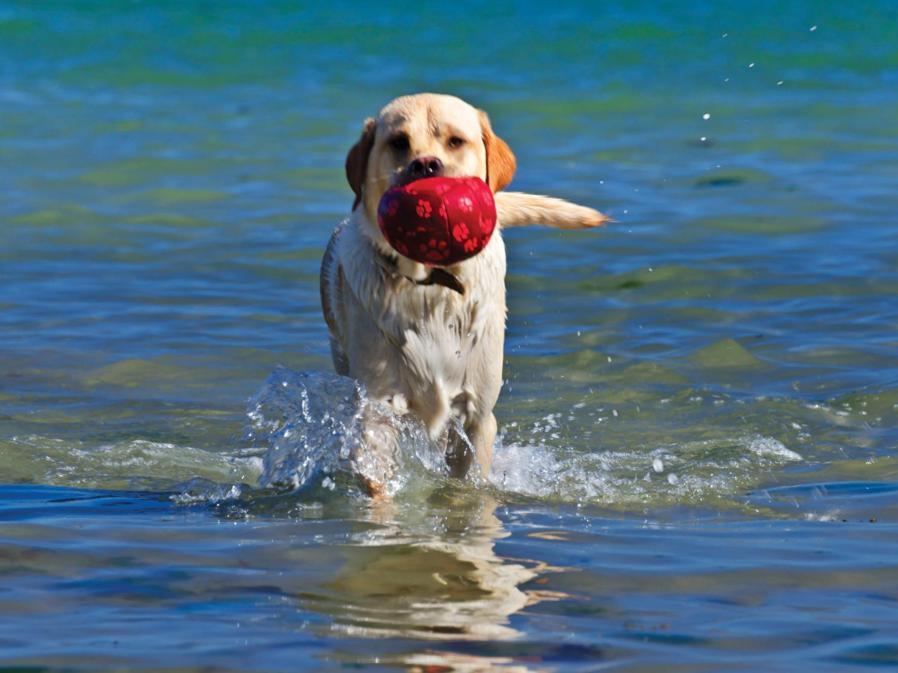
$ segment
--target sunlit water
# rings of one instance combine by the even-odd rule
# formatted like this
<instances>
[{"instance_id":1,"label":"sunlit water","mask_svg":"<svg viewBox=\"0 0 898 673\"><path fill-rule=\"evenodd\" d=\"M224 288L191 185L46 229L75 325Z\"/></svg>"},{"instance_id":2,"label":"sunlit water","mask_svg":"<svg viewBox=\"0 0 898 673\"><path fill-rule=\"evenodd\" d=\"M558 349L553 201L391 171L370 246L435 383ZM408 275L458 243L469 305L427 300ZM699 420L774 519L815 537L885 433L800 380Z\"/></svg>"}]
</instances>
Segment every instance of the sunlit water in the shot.
<instances>
[{"instance_id":1,"label":"sunlit water","mask_svg":"<svg viewBox=\"0 0 898 673\"><path fill-rule=\"evenodd\" d=\"M0 2L0 483L0 666L33 670L323 670L369 666L395 670L829 671L895 667L898 662L898 36L898 9L884 0L836 7L824 2L750 4L620 3L620 7L444 4L410 9L390 2L368 12L339 1L317 11L282 2L251 6ZM510 231L505 384L497 410L500 432L492 473L453 480L415 422L396 417L401 437L389 502L373 504L358 493L347 462L360 408L373 403L354 382L333 375L318 300L317 269L327 236L351 205L341 163L363 120L395 95L420 90L454 92L486 109L520 161L514 189L563 196L607 211L616 221L601 232Z\"/></svg>"}]
</instances>

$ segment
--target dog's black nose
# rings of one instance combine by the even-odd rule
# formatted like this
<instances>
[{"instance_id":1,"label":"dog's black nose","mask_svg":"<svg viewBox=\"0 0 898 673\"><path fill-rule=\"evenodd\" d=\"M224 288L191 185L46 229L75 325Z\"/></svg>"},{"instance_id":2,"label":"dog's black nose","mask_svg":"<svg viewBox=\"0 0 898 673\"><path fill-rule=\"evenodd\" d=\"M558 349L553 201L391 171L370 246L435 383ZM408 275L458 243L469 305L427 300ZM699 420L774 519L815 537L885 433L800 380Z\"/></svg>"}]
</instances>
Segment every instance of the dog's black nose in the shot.
<instances>
[{"instance_id":1,"label":"dog's black nose","mask_svg":"<svg viewBox=\"0 0 898 673\"><path fill-rule=\"evenodd\" d=\"M417 179L441 175L443 170L443 163L439 158L431 156L425 156L414 159L409 165L407 169L408 175L413 179Z\"/></svg>"}]
</instances>

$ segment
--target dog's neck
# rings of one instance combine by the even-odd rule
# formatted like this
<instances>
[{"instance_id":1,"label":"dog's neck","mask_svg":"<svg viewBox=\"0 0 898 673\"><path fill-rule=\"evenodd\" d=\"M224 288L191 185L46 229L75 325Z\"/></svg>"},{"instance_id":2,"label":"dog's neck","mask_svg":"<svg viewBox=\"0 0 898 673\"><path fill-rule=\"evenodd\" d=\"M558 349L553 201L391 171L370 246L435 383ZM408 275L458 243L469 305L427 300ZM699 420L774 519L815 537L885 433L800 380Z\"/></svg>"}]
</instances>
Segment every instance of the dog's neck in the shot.
<instances>
[{"instance_id":1,"label":"dog's neck","mask_svg":"<svg viewBox=\"0 0 898 673\"><path fill-rule=\"evenodd\" d=\"M465 294L465 287L457 277L445 269L440 267L430 267L427 275L422 279L415 279L400 273L396 259L384 254L375 248L375 253L381 266L384 270L392 275L401 277L416 285L422 286L439 285L463 295Z\"/></svg>"},{"instance_id":2,"label":"dog's neck","mask_svg":"<svg viewBox=\"0 0 898 673\"><path fill-rule=\"evenodd\" d=\"M463 295L465 294L465 286L456 275L442 267L428 267L408 259L401 260L391 249L376 225L372 226L364 208L364 204L360 204L352 213L351 219L355 219L358 227L368 240L373 250L373 255L384 272L394 277L400 277L415 285L422 286L438 285ZM412 266L414 276L407 273L403 266ZM426 271L426 275L419 277L415 271Z\"/></svg>"}]
</instances>

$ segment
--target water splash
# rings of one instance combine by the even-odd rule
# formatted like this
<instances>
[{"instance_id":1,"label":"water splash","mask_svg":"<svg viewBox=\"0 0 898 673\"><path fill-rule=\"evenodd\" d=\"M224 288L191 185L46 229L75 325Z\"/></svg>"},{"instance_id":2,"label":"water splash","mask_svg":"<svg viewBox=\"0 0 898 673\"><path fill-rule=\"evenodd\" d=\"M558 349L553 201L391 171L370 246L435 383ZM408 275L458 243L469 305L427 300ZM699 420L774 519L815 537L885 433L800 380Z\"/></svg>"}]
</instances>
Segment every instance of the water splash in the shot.
<instances>
[{"instance_id":1,"label":"water splash","mask_svg":"<svg viewBox=\"0 0 898 673\"><path fill-rule=\"evenodd\" d=\"M334 496L360 495L358 475L380 475L388 494L412 500L443 485L489 487L495 495L544 499L560 503L595 504L623 509L711 504L726 507L744 500L744 493L767 485L768 476L803 458L777 439L751 432L731 437L723 427L719 434L704 432L700 439L634 444L611 434L612 448L601 447L599 440L609 441L607 426L614 413L574 401L567 412L553 412L526 424L510 422L495 448L492 470L485 480L475 473L462 482L450 478L442 443L430 441L422 424L412 415L397 413L390 405L369 399L363 386L351 379L324 372L296 372L280 366L273 371L248 406L248 442L242 447L211 451L183 445L134 439L99 445L32 435L0 441L0 465L11 480L83 487L175 491L174 499L181 504L245 503L269 495L296 503L314 503ZM381 448L389 446L388 455L365 451L372 418Z\"/></svg>"},{"instance_id":2,"label":"water splash","mask_svg":"<svg viewBox=\"0 0 898 673\"><path fill-rule=\"evenodd\" d=\"M509 444L497 446L490 481L503 491L558 501L625 507L639 505L649 506L696 505L737 496L743 488L756 484L770 469L801 460L801 456L772 438L754 436L725 441L702 441L651 448L645 447L591 452L540 445Z\"/></svg>"},{"instance_id":3,"label":"water splash","mask_svg":"<svg viewBox=\"0 0 898 673\"><path fill-rule=\"evenodd\" d=\"M392 496L412 483L415 477L438 479L449 477L443 447L429 439L423 425L412 415L399 413L388 404L368 398L362 385L353 379L324 372L295 372L283 367L277 367L251 402L248 414L251 425L248 435L252 441L268 444L259 485L264 488L295 491L318 488L334 490L341 484L352 488L354 474L385 484L385 491Z\"/></svg>"},{"instance_id":4,"label":"water splash","mask_svg":"<svg viewBox=\"0 0 898 673\"><path fill-rule=\"evenodd\" d=\"M351 379L312 372L295 373L279 366L268 378L262 388L250 402L248 414L251 425L247 436L254 441L261 441L267 445L260 482L262 487L299 489L321 474L325 486L330 481L328 477L349 461L353 444L359 440L359 421L365 397L362 386Z\"/></svg>"},{"instance_id":5,"label":"water splash","mask_svg":"<svg viewBox=\"0 0 898 673\"><path fill-rule=\"evenodd\" d=\"M487 483L501 492L564 502L621 506L689 504L732 498L746 488L756 486L771 469L802 460L801 456L773 438L758 435L675 443L658 446L633 446L610 450L586 450L565 445L558 413L536 420L529 434L517 430L514 442L500 437ZM394 495L415 485L426 488L449 478L442 446L429 440L423 426L412 415L399 415L388 405L369 400L362 385L351 379L321 372L294 372L282 367L275 370L250 403L251 439L267 445L260 482L261 487L295 491L353 489L352 475L385 469L380 465L365 464L370 457L357 449L368 441L363 432L364 419L374 414L396 440L388 459L395 464L387 479L387 492ZM527 434L531 441L520 441ZM479 482L475 474L470 481Z\"/></svg>"}]
</instances>

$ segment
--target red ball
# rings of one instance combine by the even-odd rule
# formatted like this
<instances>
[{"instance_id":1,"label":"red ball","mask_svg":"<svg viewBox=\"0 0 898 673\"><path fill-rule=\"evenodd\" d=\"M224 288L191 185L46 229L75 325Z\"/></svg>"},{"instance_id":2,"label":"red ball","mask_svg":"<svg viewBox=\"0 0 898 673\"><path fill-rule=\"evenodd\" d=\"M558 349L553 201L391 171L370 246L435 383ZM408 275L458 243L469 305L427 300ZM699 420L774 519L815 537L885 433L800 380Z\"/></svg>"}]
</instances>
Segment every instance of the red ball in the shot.
<instances>
[{"instance_id":1,"label":"red ball","mask_svg":"<svg viewBox=\"0 0 898 673\"><path fill-rule=\"evenodd\" d=\"M486 247L495 228L497 217L493 193L483 180L472 177L457 178L433 177L418 180L403 186L394 187L386 191L380 201L377 214L378 224L388 243L402 255L430 266L449 266L474 256Z\"/></svg>"}]
</instances>

